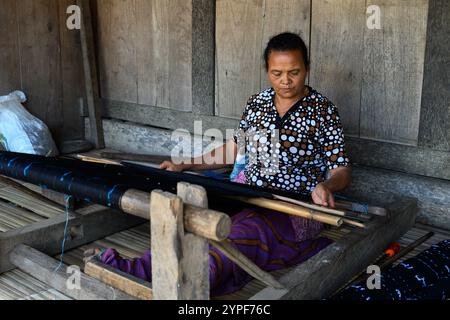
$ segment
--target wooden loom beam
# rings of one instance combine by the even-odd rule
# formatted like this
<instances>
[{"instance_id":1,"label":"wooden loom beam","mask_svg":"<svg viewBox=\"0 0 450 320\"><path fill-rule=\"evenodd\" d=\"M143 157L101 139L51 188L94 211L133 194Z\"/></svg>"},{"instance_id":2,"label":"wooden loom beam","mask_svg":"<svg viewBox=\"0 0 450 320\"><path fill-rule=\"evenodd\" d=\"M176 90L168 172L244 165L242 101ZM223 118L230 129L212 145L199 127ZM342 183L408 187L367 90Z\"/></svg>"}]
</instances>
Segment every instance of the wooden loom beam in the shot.
<instances>
[{"instance_id":1,"label":"wooden loom beam","mask_svg":"<svg viewBox=\"0 0 450 320\"><path fill-rule=\"evenodd\" d=\"M231 220L229 216L221 212L210 210L187 204L184 204L183 213L184 211L184 225L187 231L203 237L209 239L220 241L226 239L229 234L231 227ZM152 202L150 193L132 189L130 189L123 195L120 202L120 206L123 211L129 214L137 216L145 219L150 220Z\"/></svg>"}]
</instances>

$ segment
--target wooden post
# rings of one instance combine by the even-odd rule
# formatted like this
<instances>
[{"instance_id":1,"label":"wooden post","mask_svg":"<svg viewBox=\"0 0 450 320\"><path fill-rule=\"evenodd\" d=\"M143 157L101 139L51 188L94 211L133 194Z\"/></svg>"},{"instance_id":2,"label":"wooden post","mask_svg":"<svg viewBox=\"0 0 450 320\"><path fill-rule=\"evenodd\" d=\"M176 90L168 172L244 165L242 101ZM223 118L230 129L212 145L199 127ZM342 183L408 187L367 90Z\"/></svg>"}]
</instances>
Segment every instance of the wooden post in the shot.
<instances>
[{"instance_id":1,"label":"wooden post","mask_svg":"<svg viewBox=\"0 0 450 320\"><path fill-rule=\"evenodd\" d=\"M208 241L204 238L191 233L184 234L182 243L183 257L181 262L184 275L183 280L182 293L184 297L193 300L209 300L210 296L209 263L209 246ZM206 190L202 187L182 182L177 184L177 193L184 203L206 209L208 208L208 203Z\"/></svg>"},{"instance_id":2,"label":"wooden post","mask_svg":"<svg viewBox=\"0 0 450 320\"><path fill-rule=\"evenodd\" d=\"M101 149L105 148L104 136L102 122L102 116L100 104L99 89L95 52L90 5L90 0L77 0L77 4L81 8L82 16L82 24L80 32L82 50L86 96L88 106L91 137L90 136L91 142L95 144L96 148Z\"/></svg>"},{"instance_id":3,"label":"wooden post","mask_svg":"<svg viewBox=\"0 0 450 320\"><path fill-rule=\"evenodd\" d=\"M181 261L183 256L182 247L182 241L184 234L183 209L183 203L181 198L169 193L158 190L154 190L151 194L150 217L151 215L151 229L152 273L152 281L154 300L179 300L183 299L182 290L183 273Z\"/></svg>"}]
</instances>

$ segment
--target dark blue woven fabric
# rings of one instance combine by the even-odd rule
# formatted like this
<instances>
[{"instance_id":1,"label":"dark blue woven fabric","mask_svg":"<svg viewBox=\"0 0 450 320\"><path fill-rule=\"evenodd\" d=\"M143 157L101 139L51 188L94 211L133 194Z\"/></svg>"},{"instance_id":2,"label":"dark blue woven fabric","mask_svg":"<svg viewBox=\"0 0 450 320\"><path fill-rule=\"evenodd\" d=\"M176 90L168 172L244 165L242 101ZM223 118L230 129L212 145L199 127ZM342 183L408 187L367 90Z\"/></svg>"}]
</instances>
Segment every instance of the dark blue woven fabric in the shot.
<instances>
[{"instance_id":1,"label":"dark blue woven fabric","mask_svg":"<svg viewBox=\"0 0 450 320\"><path fill-rule=\"evenodd\" d=\"M450 298L450 240L446 240L432 246L414 257L406 260L396 266L389 269L381 274L381 289L377 289L369 290L365 284L351 285L332 299L343 300L431 300L440 299L445 300Z\"/></svg>"}]
</instances>

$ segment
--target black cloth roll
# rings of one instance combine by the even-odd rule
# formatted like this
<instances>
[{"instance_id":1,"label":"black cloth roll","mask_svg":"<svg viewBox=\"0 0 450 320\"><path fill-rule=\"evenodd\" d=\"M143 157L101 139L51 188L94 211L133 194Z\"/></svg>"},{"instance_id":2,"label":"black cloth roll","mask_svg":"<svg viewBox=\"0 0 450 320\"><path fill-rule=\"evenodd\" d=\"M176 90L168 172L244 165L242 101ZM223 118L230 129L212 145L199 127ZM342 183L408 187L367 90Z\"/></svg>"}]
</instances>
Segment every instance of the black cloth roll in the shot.
<instances>
[{"instance_id":1,"label":"black cloth roll","mask_svg":"<svg viewBox=\"0 0 450 320\"><path fill-rule=\"evenodd\" d=\"M272 198L273 193L304 201L308 200L309 196L266 189L225 181L188 173L176 173L136 164L125 162L123 166L87 162L76 159L48 157L9 152L0 152L0 174L14 178L70 195L76 198L118 209L121 197L127 189L136 189L148 192L157 189L176 193L177 183L182 181L203 186L206 190L211 203L226 196L236 196Z\"/></svg>"}]
</instances>

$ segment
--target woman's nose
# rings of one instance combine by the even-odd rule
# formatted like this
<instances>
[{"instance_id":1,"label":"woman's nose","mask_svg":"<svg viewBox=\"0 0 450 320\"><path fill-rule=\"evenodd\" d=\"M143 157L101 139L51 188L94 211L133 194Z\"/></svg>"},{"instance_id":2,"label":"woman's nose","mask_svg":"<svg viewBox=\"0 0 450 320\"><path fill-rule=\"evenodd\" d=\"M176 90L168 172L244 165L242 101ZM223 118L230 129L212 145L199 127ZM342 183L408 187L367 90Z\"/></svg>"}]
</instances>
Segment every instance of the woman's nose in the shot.
<instances>
[{"instance_id":1,"label":"woman's nose","mask_svg":"<svg viewBox=\"0 0 450 320\"><path fill-rule=\"evenodd\" d=\"M284 84L289 84L290 82L289 78L287 74L283 75L282 75L281 79L281 83Z\"/></svg>"}]
</instances>

